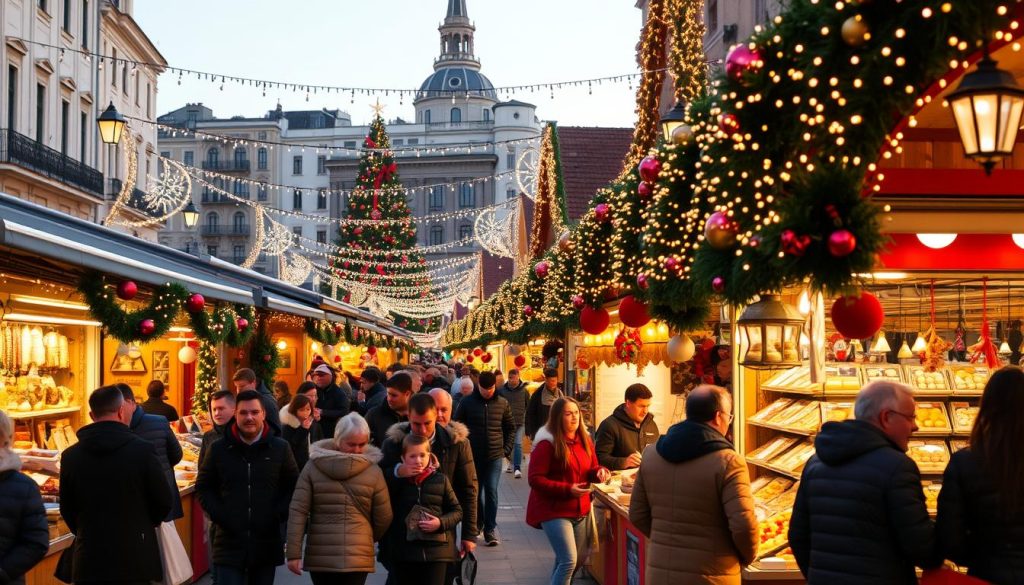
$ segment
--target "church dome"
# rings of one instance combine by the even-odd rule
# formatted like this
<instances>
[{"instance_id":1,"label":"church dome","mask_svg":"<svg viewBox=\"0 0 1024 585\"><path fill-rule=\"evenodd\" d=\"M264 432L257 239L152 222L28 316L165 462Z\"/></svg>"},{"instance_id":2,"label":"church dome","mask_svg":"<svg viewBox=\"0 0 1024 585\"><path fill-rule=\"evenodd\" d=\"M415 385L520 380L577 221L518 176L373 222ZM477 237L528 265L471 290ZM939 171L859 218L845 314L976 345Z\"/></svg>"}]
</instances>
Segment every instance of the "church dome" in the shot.
<instances>
[{"instance_id":1,"label":"church dome","mask_svg":"<svg viewBox=\"0 0 1024 585\"><path fill-rule=\"evenodd\" d=\"M445 67L436 71L423 82L416 97L422 99L437 97L448 97L452 95L463 96L467 94L473 97L482 97L497 100L497 95L490 80L478 71L470 68L462 67Z\"/></svg>"}]
</instances>

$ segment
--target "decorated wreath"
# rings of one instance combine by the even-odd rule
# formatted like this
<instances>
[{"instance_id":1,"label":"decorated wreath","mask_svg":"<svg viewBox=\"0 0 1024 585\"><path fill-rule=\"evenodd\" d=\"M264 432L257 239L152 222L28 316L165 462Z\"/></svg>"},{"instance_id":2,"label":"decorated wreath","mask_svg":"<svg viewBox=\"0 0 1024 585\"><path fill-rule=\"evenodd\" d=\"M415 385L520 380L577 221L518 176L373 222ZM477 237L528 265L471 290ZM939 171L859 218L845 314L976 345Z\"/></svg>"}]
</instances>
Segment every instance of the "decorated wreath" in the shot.
<instances>
[{"instance_id":1,"label":"decorated wreath","mask_svg":"<svg viewBox=\"0 0 1024 585\"><path fill-rule=\"evenodd\" d=\"M643 345L639 330L621 327L614 341L615 350L615 354L618 359L627 364L634 363L639 355Z\"/></svg>"},{"instance_id":2,"label":"decorated wreath","mask_svg":"<svg viewBox=\"0 0 1024 585\"><path fill-rule=\"evenodd\" d=\"M159 338L168 332L189 294L186 288L176 283L169 283L155 288L147 306L134 310L125 310L116 299L127 301L133 300L139 291L136 283L127 279L114 286L109 285L101 274L93 272L83 275L78 284L78 289L82 294L92 316L103 325L108 335L125 344L137 343L145 343Z\"/></svg>"},{"instance_id":3,"label":"decorated wreath","mask_svg":"<svg viewBox=\"0 0 1024 585\"><path fill-rule=\"evenodd\" d=\"M248 344L254 334L255 311L253 307L236 304L232 306L223 306L216 309L211 313L201 308L194 310L195 305L186 303L190 318L191 325L196 337L215 345L223 342L232 347L237 348ZM189 298L191 302L196 295Z\"/></svg>"}]
</instances>

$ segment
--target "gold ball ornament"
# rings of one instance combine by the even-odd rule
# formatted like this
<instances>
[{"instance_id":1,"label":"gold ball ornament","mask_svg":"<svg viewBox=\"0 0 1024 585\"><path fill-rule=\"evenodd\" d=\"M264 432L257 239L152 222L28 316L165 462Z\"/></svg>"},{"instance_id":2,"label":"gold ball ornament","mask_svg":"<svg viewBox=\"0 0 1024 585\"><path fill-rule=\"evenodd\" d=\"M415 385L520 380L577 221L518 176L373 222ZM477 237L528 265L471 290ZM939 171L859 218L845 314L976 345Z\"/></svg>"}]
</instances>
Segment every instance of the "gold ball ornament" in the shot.
<instances>
[{"instance_id":1,"label":"gold ball ornament","mask_svg":"<svg viewBox=\"0 0 1024 585\"><path fill-rule=\"evenodd\" d=\"M561 252L566 253L572 252L574 248L574 244L571 238L571 233L569 230L565 230L560 234L558 242L558 247Z\"/></svg>"},{"instance_id":2,"label":"gold ball ornament","mask_svg":"<svg viewBox=\"0 0 1024 585\"><path fill-rule=\"evenodd\" d=\"M841 35L845 43L852 47L859 47L865 44L871 37L870 29L861 15L856 15L848 18L843 24L841 30Z\"/></svg>"},{"instance_id":3,"label":"gold ball ornament","mask_svg":"<svg viewBox=\"0 0 1024 585\"><path fill-rule=\"evenodd\" d=\"M672 142L677 145L685 146L691 143L694 137L694 132L691 126L687 125L681 125L673 130L671 136Z\"/></svg>"},{"instance_id":4,"label":"gold ball ornament","mask_svg":"<svg viewBox=\"0 0 1024 585\"><path fill-rule=\"evenodd\" d=\"M710 246L718 250L726 250L734 247L737 241L739 229L737 223L724 212L716 212L708 218L705 224L705 230L704 235L706 240Z\"/></svg>"}]
</instances>

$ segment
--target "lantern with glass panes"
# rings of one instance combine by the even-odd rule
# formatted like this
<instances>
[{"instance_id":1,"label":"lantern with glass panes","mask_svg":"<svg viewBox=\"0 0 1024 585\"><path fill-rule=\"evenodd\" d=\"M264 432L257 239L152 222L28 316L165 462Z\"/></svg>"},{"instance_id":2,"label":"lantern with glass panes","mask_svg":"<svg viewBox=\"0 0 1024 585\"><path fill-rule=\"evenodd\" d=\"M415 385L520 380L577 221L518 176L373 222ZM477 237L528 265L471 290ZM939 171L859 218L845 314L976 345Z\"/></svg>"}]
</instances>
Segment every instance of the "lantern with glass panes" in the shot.
<instances>
[{"instance_id":1,"label":"lantern with glass panes","mask_svg":"<svg viewBox=\"0 0 1024 585\"><path fill-rule=\"evenodd\" d=\"M805 320L797 308L781 301L780 294L765 294L756 302L747 307L736 322L745 348L740 361L741 365L752 368L776 368L797 366L801 364L799 350L800 336Z\"/></svg>"}]
</instances>

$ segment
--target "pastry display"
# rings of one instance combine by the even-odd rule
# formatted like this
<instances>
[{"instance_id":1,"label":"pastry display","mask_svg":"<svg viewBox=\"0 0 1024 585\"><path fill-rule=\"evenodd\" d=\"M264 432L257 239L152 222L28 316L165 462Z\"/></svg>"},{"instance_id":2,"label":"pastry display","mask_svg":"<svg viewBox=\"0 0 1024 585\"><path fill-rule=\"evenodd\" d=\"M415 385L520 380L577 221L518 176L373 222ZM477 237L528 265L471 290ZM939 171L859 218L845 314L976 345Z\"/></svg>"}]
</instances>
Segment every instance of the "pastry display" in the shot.
<instances>
[{"instance_id":1,"label":"pastry display","mask_svg":"<svg viewBox=\"0 0 1024 585\"><path fill-rule=\"evenodd\" d=\"M954 394L969 394L980 395L990 375L989 369L983 366L958 364L950 365L949 373L953 384Z\"/></svg>"},{"instance_id":2,"label":"pastry display","mask_svg":"<svg viewBox=\"0 0 1024 585\"><path fill-rule=\"evenodd\" d=\"M946 413L945 405L940 402L916 402L916 422L919 428L918 434L949 434L951 430L949 419Z\"/></svg>"},{"instance_id":3,"label":"pastry display","mask_svg":"<svg viewBox=\"0 0 1024 585\"><path fill-rule=\"evenodd\" d=\"M926 501L926 507L929 514L937 514L938 498L942 485L940 481L922 481L923 490Z\"/></svg>"},{"instance_id":4,"label":"pastry display","mask_svg":"<svg viewBox=\"0 0 1024 585\"><path fill-rule=\"evenodd\" d=\"M791 511L784 511L776 514L759 523L758 533L759 551L766 553L777 550L788 544L788 535L791 513Z\"/></svg>"},{"instance_id":5,"label":"pastry display","mask_svg":"<svg viewBox=\"0 0 1024 585\"><path fill-rule=\"evenodd\" d=\"M862 385L860 372L861 372L860 366L855 364L842 363L826 364L824 389L826 393L854 394L859 391Z\"/></svg>"},{"instance_id":6,"label":"pastry display","mask_svg":"<svg viewBox=\"0 0 1024 585\"><path fill-rule=\"evenodd\" d=\"M767 509L773 513L792 509L794 505L799 485L799 481L789 489L780 495L765 504Z\"/></svg>"},{"instance_id":7,"label":"pastry display","mask_svg":"<svg viewBox=\"0 0 1024 585\"><path fill-rule=\"evenodd\" d=\"M794 437L779 436L764 445L747 454L746 459L754 461L765 462L777 456L797 443L798 439Z\"/></svg>"},{"instance_id":8,"label":"pastry display","mask_svg":"<svg viewBox=\"0 0 1024 585\"><path fill-rule=\"evenodd\" d=\"M903 382L900 366L893 364L871 364L864 366L863 371L864 377L866 382L878 380L897 382Z\"/></svg>"},{"instance_id":9,"label":"pastry display","mask_svg":"<svg viewBox=\"0 0 1024 585\"><path fill-rule=\"evenodd\" d=\"M781 398L771 404L748 418L748 421L757 423L760 422L767 422L776 415L780 413L784 409L793 403L793 399Z\"/></svg>"},{"instance_id":10,"label":"pastry display","mask_svg":"<svg viewBox=\"0 0 1024 585\"><path fill-rule=\"evenodd\" d=\"M769 462L769 464L774 467L790 473L797 474L801 471L806 463L815 453L814 448L812 443L804 441Z\"/></svg>"},{"instance_id":11,"label":"pastry display","mask_svg":"<svg viewBox=\"0 0 1024 585\"><path fill-rule=\"evenodd\" d=\"M917 463L919 468L922 473L942 473L949 461L950 455L945 442L941 440L915 440L909 442L908 455Z\"/></svg>"},{"instance_id":12,"label":"pastry display","mask_svg":"<svg viewBox=\"0 0 1024 585\"><path fill-rule=\"evenodd\" d=\"M800 400L795 400L765 422L777 427L788 429L793 429L806 432L816 431L820 424L819 408L816 401Z\"/></svg>"},{"instance_id":13,"label":"pastry display","mask_svg":"<svg viewBox=\"0 0 1024 585\"><path fill-rule=\"evenodd\" d=\"M827 422L836 422L846 420L853 417L853 402L823 402L819 404L821 409L820 417L823 424Z\"/></svg>"},{"instance_id":14,"label":"pastry display","mask_svg":"<svg viewBox=\"0 0 1024 585\"><path fill-rule=\"evenodd\" d=\"M943 371L928 371L922 366L906 366L907 381L914 388L916 393L921 394L934 394L942 395L949 394L951 390L947 379Z\"/></svg>"},{"instance_id":15,"label":"pastry display","mask_svg":"<svg viewBox=\"0 0 1024 585\"><path fill-rule=\"evenodd\" d=\"M966 440L950 440L949 443L952 454L958 451L968 447L970 443Z\"/></svg>"},{"instance_id":16,"label":"pastry display","mask_svg":"<svg viewBox=\"0 0 1024 585\"><path fill-rule=\"evenodd\" d=\"M805 393L810 394L819 393L822 388L821 384L812 383L810 377L810 369L806 366L798 366L783 371L770 378L761 385L762 388L770 390Z\"/></svg>"},{"instance_id":17,"label":"pastry display","mask_svg":"<svg viewBox=\"0 0 1024 585\"><path fill-rule=\"evenodd\" d=\"M979 407L970 405L966 402L951 402L950 406L953 429L959 433L970 433L974 425L974 423L979 411Z\"/></svg>"},{"instance_id":18,"label":"pastry display","mask_svg":"<svg viewBox=\"0 0 1024 585\"><path fill-rule=\"evenodd\" d=\"M751 485L751 492L756 501L760 503L768 503L788 490L795 484L794 480L787 478L762 476Z\"/></svg>"}]
</instances>

